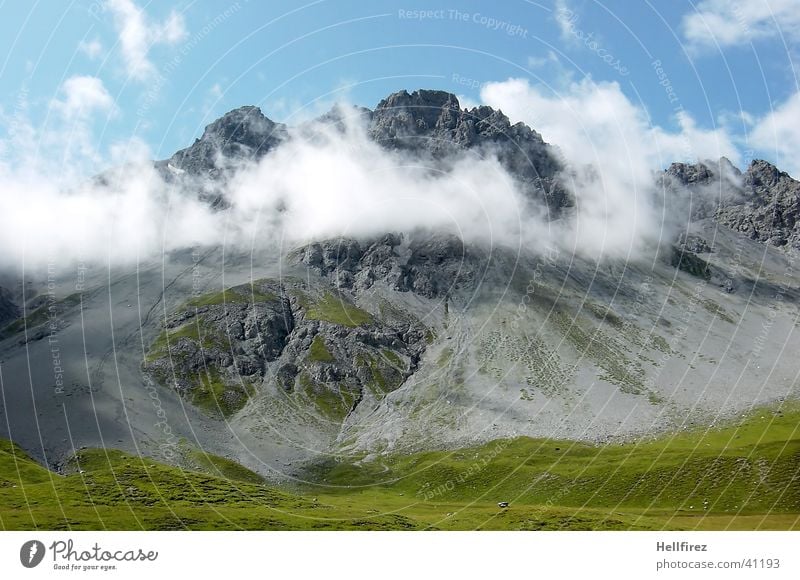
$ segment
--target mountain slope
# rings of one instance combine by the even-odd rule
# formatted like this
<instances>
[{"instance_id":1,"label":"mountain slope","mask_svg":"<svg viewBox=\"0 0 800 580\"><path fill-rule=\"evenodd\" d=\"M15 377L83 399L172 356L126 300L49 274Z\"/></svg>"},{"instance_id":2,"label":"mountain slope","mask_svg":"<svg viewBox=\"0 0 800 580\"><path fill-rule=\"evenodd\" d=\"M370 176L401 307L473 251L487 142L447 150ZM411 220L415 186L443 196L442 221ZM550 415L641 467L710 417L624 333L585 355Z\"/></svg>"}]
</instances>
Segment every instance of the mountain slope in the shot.
<instances>
[{"instance_id":1,"label":"mountain slope","mask_svg":"<svg viewBox=\"0 0 800 580\"><path fill-rule=\"evenodd\" d=\"M796 325L798 289L794 267L796 181L759 161L743 173L724 162L671 166L661 177L666 195L702 202L691 206L692 222L661 246L643 247L630 259L596 261L553 248L511 248L466 240L449 233L416 230L359 237L312 240L292 248L195 248L140 262L135 270L91 268L81 274L81 292L76 294L76 273L67 269L53 285L54 310L36 310L7 324L0 344L3 384L1 434L15 441L39 461L60 470L79 447L113 447L174 462L184 442L239 463L273 481L306 476L319 461L342 456L356 461L392 454L474 446L500 438L531 437L607 442L712 424L760 404L797 397L796 364L790 354L800 347ZM545 203L551 223L567 219L573 200L559 185L561 160L536 132L485 106L464 111L454 96L437 91L400 92L386 98L373 110L356 110L367 136L384 148L444 171L462 158L495 156L532 203ZM256 107L242 107L208 126L199 140L156 166L177 195L198 196L222 213L228 204L227 188L239 169L277 150L311 127L289 128L268 120ZM321 120L336 127L348 114L339 108ZM51 282L43 277L29 280L32 292L45 290Z\"/></svg>"}]
</instances>

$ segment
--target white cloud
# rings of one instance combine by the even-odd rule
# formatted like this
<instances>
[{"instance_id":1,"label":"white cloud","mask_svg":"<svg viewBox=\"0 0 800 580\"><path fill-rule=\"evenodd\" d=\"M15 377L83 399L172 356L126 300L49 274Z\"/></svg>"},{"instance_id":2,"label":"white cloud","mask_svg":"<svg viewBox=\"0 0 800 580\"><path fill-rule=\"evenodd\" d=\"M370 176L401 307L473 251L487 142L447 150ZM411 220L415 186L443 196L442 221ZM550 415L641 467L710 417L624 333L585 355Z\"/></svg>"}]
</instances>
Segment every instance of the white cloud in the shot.
<instances>
[{"instance_id":1,"label":"white cloud","mask_svg":"<svg viewBox=\"0 0 800 580\"><path fill-rule=\"evenodd\" d=\"M548 223L544 206L531 204L495 158L466 158L446 167L421 167L420 161L382 148L368 137L359 116L350 117L343 135L329 126L295 132L291 139L253 165L244 163L226 194L230 206L217 212L196 198L196 186L182 192L170 189L148 161L150 153L139 140L117 145L102 156L94 149L86 111L105 112L111 106L95 82L75 81L65 87L61 109L75 112L70 123L37 131L28 150L11 143L5 148L19 157L12 162L0 163L0 190L5 208L0 214L0 266L45 264L55 251L59 259L125 263L196 244L230 245L239 250L342 236L368 236L400 231L412 234L419 229L453 232L472 242L510 247L542 248L549 244L593 258L635 256L644 244L656 241L674 217L661 204L653 173L675 159L728 157L740 161L725 131L700 129L689 115L679 116L675 130L650 125L647 113L628 101L617 83L575 83L562 95L548 95L521 79L485 85L481 93L482 101L504 111L514 121L524 120L559 147L568 166L564 176L577 201L576 214ZM106 183L84 180L101 166L121 168L107 174ZM83 92L93 96L86 102L76 99Z\"/></svg>"},{"instance_id":2,"label":"white cloud","mask_svg":"<svg viewBox=\"0 0 800 580\"><path fill-rule=\"evenodd\" d=\"M358 121L351 119L349 129L344 136L329 128L290 141L262 160L258 165L244 170L230 192L231 212L229 222L241 226L246 237L272 230L274 238L296 243L340 236L375 236L390 231L412 232L421 228L458 234L468 241L517 246L528 228L533 232L543 232L545 228L535 227L536 216L526 213L525 201L510 176L494 158L461 160L445 171L435 171L397 153L389 153L369 138Z\"/></svg>"},{"instance_id":3,"label":"white cloud","mask_svg":"<svg viewBox=\"0 0 800 580\"><path fill-rule=\"evenodd\" d=\"M208 92L208 97L212 99L216 100L223 96L223 92L222 87L220 83L216 83L211 86Z\"/></svg>"},{"instance_id":4,"label":"white cloud","mask_svg":"<svg viewBox=\"0 0 800 580\"><path fill-rule=\"evenodd\" d=\"M762 152L769 158L775 160L778 167L788 172L796 178L800 178L800 92L796 92L787 99L757 121L749 137L748 145Z\"/></svg>"},{"instance_id":5,"label":"white cloud","mask_svg":"<svg viewBox=\"0 0 800 580\"><path fill-rule=\"evenodd\" d=\"M171 45L181 41L186 37L187 33L183 16L173 10L163 23L156 23L151 21L142 9L131 0L107 0L106 7L113 15L119 38L122 54L129 76L138 81L148 81L157 70L149 58L149 52L154 45Z\"/></svg>"},{"instance_id":6,"label":"white cloud","mask_svg":"<svg viewBox=\"0 0 800 580\"><path fill-rule=\"evenodd\" d=\"M782 35L796 40L800 38L800 7L797 0L703 0L696 5L695 10L683 16L682 27L683 35L690 49L695 51L726 47L743 44L762 39L776 38Z\"/></svg>"},{"instance_id":7,"label":"white cloud","mask_svg":"<svg viewBox=\"0 0 800 580\"><path fill-rule=\"evenodd\" d=\"M219 83L214 83L205 93L200 109L201 114L204 118L208 117L215 109L220 106L222 100L224 95L224 91L222 85ZM193 108L192 112L196 112Z\"/></svg>"},{"instance_id":8,"label":"white cloud","mask_svg":"<svg viewBox=\"0 0 800 580\"><path fill-rule=\"evenodd\" d=\"M103 49L102 45L99 40L95 39L89 41L81 41L79 44L78 49L83 53L90 59L93 60L99 57L102 53Z\"/></svg>"},{"instance_id":9,"label":"white cloud","mask_svg":"<svg viewBox=\"0 0 800 580\"><path fill-rule=\"evenodd\" d=\"M673 131L651 124L647 113L629 100L616 82L595 83L588 79L570 85L563 94L546 94L523 79L511 79L505 82L489 83L482 89L482 99L488 105L501 109L514 120L522 120L541 133L545 140L558 146L569 168L568 181L577 202L577 219L573 242L577 248L590 249L594 246L600 253L617 255L633 250L643 241L661 236L660 225L665 219L654 186L654 172L676 161L691 161L728 156L735 164L739 162L738 150L724 129L706 130L698 127L692 118L685 113L677 117L678 130Z\"/></svg>"},{"instance_id":10,"label":"white cloud","mask_svg":"<svg viewBox=\"0 0 800 580\"><path fill-rule=\"evenodd\" d=\"M560 64L560 60L553 50L548 50L546 56L529 56L527 60L528 68L535 69L544 67L548 65Z\"/></svg>"},{"instance_id":11,"label":"white cloud","mask_svg":"<svg viewBox=\"0 0 800 580\"><path fill-rule=\"evenodd\" d=\"M469 96L461 94L456 95L456 96L462 108L469 110L479 106L481 103Z\"/></svg>"},{"instance_id":12,"label":"white cloud","mask_svg":"<svg viewBox=\"0 0 800 580\"><path fill-rule=\"evenodd\" d=\"M61 87L62 98L55 100L53 104L67 119L86 118L97 112L111 112L115 110L114 100L106 89L101 79L97 77L76 75L67 79Z\"/></svg>"},{"instance_id":13,"label":"white cloud","mask_svg":"<svg viewBox=\"0 0 800 580\"><path fill-rule=\"evenodd\" d=\"M27 269L41 267L55 256L63 263L77 261L123 264L198 244L231 246L240 250L346 235L353 236L377 235L392 231L413 232L423 227L460 234L467 240L517 247L520 239L532 240L545 230L527 210L524 198L496 159L464 159L445 172L432 171L396 153L389 153L369 138L359 120L352 118L344 136L327 125L314 132L302 132L256 164L244 163L226 195L231 207L218 212L196 198L196 190L172 191L148 162L150 154L139 140L114 146L104 162L119 168L104 174L104 181L78 179L67 185L54 178L62 168L61 159L32 154L18 163L0 163L0 184L5 208L0 214L0 267L18 266L24 259Z\"/></svg>"}]
</instances>

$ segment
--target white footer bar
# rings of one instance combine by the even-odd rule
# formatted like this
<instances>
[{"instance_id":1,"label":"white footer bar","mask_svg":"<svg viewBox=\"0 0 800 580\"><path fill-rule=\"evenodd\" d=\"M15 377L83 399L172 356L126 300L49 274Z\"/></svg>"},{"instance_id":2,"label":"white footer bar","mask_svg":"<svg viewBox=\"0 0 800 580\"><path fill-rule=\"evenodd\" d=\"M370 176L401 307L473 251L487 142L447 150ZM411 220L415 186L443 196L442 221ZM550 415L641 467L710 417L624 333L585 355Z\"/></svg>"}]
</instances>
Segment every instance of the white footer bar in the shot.
<instances>
[{"instance_id":1,"label":"white footer bar","mask_svg":"<svg viewBox=\"0 0 800 580\"><path fill-rule=\"evenodd\" d=\"M636 578L800 578L800 533L790 532L342 532L217 532L0 532L0 568L3 578L168 578L175 574L191 574L190 579L213 578L221 580L247 578L391 579L420 580L431 578Z\"/></svg>"}]
</instances>

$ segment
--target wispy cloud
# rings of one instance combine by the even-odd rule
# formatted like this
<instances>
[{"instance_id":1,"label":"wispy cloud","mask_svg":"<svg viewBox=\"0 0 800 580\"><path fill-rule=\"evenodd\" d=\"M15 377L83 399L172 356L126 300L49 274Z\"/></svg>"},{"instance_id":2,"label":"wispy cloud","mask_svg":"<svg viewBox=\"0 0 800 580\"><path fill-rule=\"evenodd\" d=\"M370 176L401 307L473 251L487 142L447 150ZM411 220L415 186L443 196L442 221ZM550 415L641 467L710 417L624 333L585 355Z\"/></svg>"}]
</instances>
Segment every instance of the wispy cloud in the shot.
<instances>
[{"instance_id":1,"label":"wispy cloud","mask_svg":"<svg viewBox=\"0 0 800 580\"><path fill-rule=\"evenodd\" d=\"M529 56L527 60L527 64L529 68L535 69L544 67L548 65L560 64L560 60L553 50L548 50L546 56Z\"/></svg>"},{"instance_id":2,"label":"wispy cloud","mask_svg":"<svg viewBox=\"0 0 800 580\"><path fill-rule=\"evenodd\" d=\"M86 118L98 112L113 112L115 108L114 100L105 87L102 80L98 77L77 75L69 78L65 81L60 91L61 96L53 101L53 106L69 119L78 118Z\"/></svg>"},{"instance_id":3,"label":"wispy cloud","mask_svg":"<svg viewBox=\"0 0 800 580\"><path fill-rule=\"evenodd\" d=\"M634 256L647 244L671 238L677 225L676 201L667 201L655 178L658 171L673 161L690 161L728 157L736 164L742 163L736 141L725 128L703 128L688 113L677 116L671 129L652 124L645 110L628 99L618 83L575 82L558 94L551 94L520 78L486 84L481 91L482 101L535 128L560 150L567 169L561 174L576 200L575 212L548 222L545 207L528 199L515 180L490 152L480 159L469 155L433 169L399 151L388 151L370 139L362 117L351 111L343 131L327 124L295 130L290 139L255 163L243 161L225 191L228 208L217 212L196 196L201 181L180 189L164 181L150 161L150 152L140 141L122 142L100 156L90 131L93 115L100 119L114 110L113 101L97 78L77 76L67 80L53 106L62 120L47 129L16 132L20 140L5 145L17 157L0 161L0 185L6 204L0 215L0 267L44 265L56 251L61 259L127 263L194 245L232 245L234 250L292 244L339 236L368 237L391 231L413 234L419 230L450 231L472 242L496 246L540 248L551 245L592 258ZM800 131L790 130L800 113L800 96L796 95L768 115L753 120L753 141L789 156L800 147ZM102 180L85 180L99 165L118 168L105 173ZM62 174L76 178L65 183Z\"/></svg>"},{"instance_id":4,"label":"wispy cloud","mask_svg":"<svg viewBox=\"0 0 800 580\"><path fill-rule=\"evenodd\" d=\"M789 172L796 178L800 178L800 159L797 154L800 149L800 92L796 92L786 100L756 122L750 135L749 145L754 148L767 154L769 158L774 158L780 168Z\"/></svg>"},{"instance_id":5,"label":"wispy cloud","mask_svg":"<svg viewBox=\"0 0 800 580\"><path fill-rule=\"evenodd\" d=\"M573 230L559 236L561 243L570 241L577 250L590 255L618 255L636 251L645 242L660 239L667 220L671 220L660 200L654 177L656 172L674 161L690 162L727 156L736 164L741 160L736 145L724 129L703 129L686 113L675 118L677 128L671 130L652 124L646 111L630 101L616 82L595 83L588 79L571 85L561 92L553 93L532 85L525 78L486 84L481 93L483 101L494 108L500 108L513 119L525 122L541 133L544 139L560 149L567 167L565 179L576 200L577 212Z\"/></svg>"},{"instance_id":6,"label":"wispy cloud","mask_svg":"<svg viewBox=\"0 0 800 580\"><path fill-rule=\"evenodd\" d=\"M100 41L96 39L89 41L81 41L78 47L79 51L86 55L89 59L93 60L97 58L101 55L103 51L103 47Z\"/></svg>"},{"instance_id":7,"label":"wispy cloud","mask_svg":"<svg viewBox=\"0 0 800 580\"><path fill-rule=\"evenodd\" d=\"M690 50L700 52L744 44L763 39L776 38L781 35L794 40L800 40L800 7L797 0L701 0L694 9L683 17L682 26L683 35Z\"/></svg>"},{"instance_id":8,"label":"wispy cloud","mask_svg":"<svg viewBox=\"0 0 800 580\"><path fill-rule=\"evenodd\" d=\"M163 22L153 22L144 11L131 0L108 0L106 4L107 9L112 13L118 34L121 51L128 75L133 79L139 81L147 81L152 77L156 70L155 66L149 58L150 49L156 45L173 45L186 38L187 32L183 15L173 10Z\"/></svg>"}]
</instances>

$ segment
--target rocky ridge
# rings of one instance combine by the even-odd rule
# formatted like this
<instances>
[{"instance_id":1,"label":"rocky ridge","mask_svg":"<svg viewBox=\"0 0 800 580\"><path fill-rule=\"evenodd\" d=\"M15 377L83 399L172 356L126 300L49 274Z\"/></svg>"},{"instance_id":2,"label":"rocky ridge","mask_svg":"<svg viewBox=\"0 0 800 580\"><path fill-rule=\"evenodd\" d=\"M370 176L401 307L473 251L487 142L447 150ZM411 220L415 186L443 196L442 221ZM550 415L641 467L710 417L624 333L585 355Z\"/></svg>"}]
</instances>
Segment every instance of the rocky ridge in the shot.
<instances>
[{"instance_id":1,"label":"rocky ridge","mask_svg":"<svg viewBox=\"0 0 800 580\"><path fill-rule=\"evenodd\" d=\"M797 224L800 219L800 183L786 173L779 170L773 165L763 160L754 160L743 175L743 187L745 197L742 203L728 205L719 209L715 216L716 221L757 241L780 247L785 246L800 250L800 229Z\"/></svg>"},{"instance_id":2,"label":"rocky ridge","mask_svg":"<svg viewBox=\"0 0 800 580\"><path fill-rule=\"evenodd\" d=\"M250 396L266 382L277 386L281 397L293 399L297 406L307 408L327 420L342 420L364 400L375 402L401 385L416 369L426 344L427 328L409 318L396 319L373 315L355 306L348 297L322 285L313 288L300 280L284 279L279 282L265 280L192 299L167 320L164 331L151 347L143 369L160 384L174 388L180 395L214 415L230 416L245 406Z\"/></svg>"},{"instance_id":3,"label":"rocky ridge","mask_svg":"<svg viewBox=\"0 0 800 580\"><path fill-rule=\"evenodd\" d=\"M523 123L512 124L503 113L486 106L462 109L456 96L442 91L421 90L411 93L400 91L381 101L374 110L359 108L354 109L369 138L389 150L401 151L416 156L429 163L446 165L452 160L467 153L480 156L494 155L507 170L518 179L520 186L530 198L545 202L553 216L572 204L569 194L559 183L557 177L562 167L557 155L538 133ZM170 159L157 162L156 167L168 182L182 184L216 206L225 206L224 180L243 164L258 160L283 142L307 131L315 124L344 128L345 112L339 105L309 124L293 128L271 121L256 106L246 106L231 111L206 127L203 134L193 145L174 154Z\"/></svg>"},{"instance_id":4,"label":"rocky ridge","mask_svg":"<svg viewBox=\"0 0 800 580\"><path fill-rule=\"evenodd\" d=\"M338 287L357 292L364 292L380 281L393 290L401 292L411 292L426 298L441 298L472 288L486 265L486 255L480 248L469 246L456 236L444 234L428 234L412 238L399 234L388 234L373 241L361 241L350 238L342 238L311 243L290 253L288 257L291 262L306 267L331 280Z\"/></svg>"}]
</instances>

